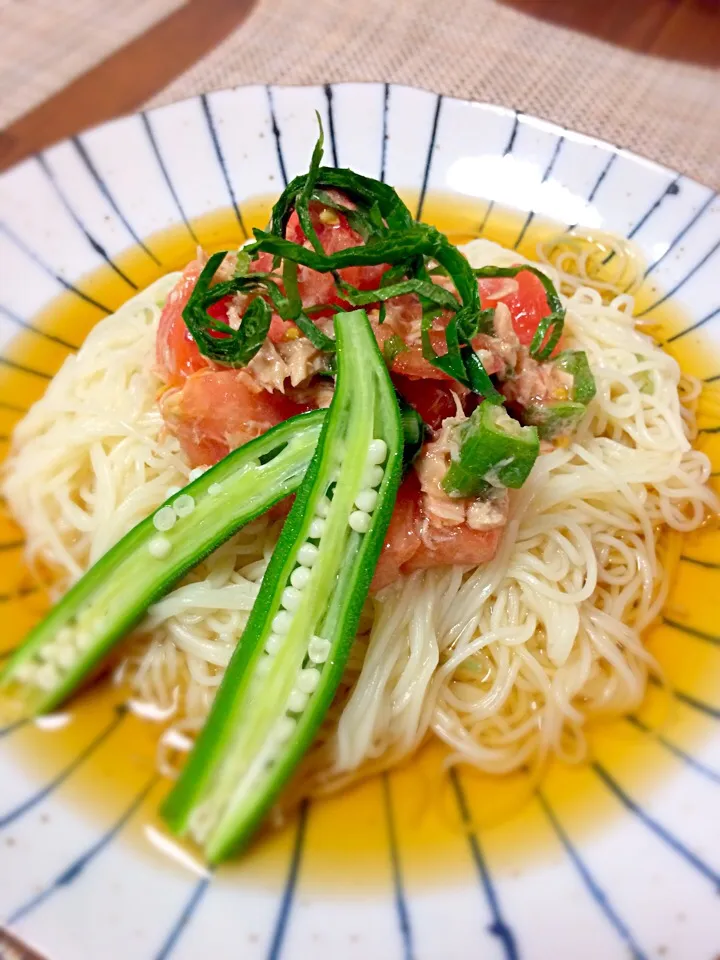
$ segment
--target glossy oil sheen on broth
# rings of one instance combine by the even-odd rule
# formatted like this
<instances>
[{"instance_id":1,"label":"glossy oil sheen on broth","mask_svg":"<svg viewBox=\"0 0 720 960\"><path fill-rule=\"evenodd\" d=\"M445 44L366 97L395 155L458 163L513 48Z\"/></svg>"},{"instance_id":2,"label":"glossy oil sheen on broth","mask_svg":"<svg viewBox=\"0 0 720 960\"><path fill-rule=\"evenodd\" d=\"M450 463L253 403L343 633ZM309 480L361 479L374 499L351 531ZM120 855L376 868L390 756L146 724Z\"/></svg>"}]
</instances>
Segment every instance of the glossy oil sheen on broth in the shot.
<instances>
[{"instance_id":1,"label":"glossy oil sheen on broth","mask_svg":"<svg viewBox=\"0 0 720 960\"><path fill-rule=\"evenodd\" d=\"M355 890L361 877L370 887L389 878L387 802L391 797L398 843L407 877L423 883L451 876L460 883L460 865L467 865L467 825L461 822L454 788L443 769L443 748L434 744L402 768L311 805L303 863L304 882L342 884L343 865L354 864L349 882ZM72 702L61 724L51 729L25 728L12 738L18 761L46 782L106 731L107 735L63 788L66 797L99 816L118 795L133 797L153 774L159 726L128 714L116 719L123 692L100 682ZM664 548L673 572L673 586L663 621L646 640L674 686L701 701L720 707L720 675L711 645L691 633L713 634L713 595L720 585L720 532L710 527L690 536L668 538ZM550 826L532 797L536 784L522 774L496 778L462 768L459 775L473 826L482 831L483 846L505 869L514 869L546 851L551 842ZM641 792L672 770L673 758L636 725L620 720L594 725L589 738L591 753L622 782ZM24 411L43 392L48 380L21 368L53 375L69 351L59 343L27 332L5 347L4 356L15 365L0 369L0 433L8 434ZM0 560L5 628L4 649L15 646L46 607L42 593L29 592L34 581L22 566L21 534L5 511L0 517ZM617 809L587 768L552 763L542 788L555 809L588 830L600 828ZM115 259L139 289L194 258L196 245L186 227L179 225L146 240L161 266L136 247ZM640 716L643 725L659 728L685 751L712 732L712 721L652 685ZM474 238L487 214L486 203L429 195L425 200L424 216L458 244ZM71 294L63 294L33 322L43 331L77 346L104 313ZM293 827L262 838L240 864L224 868L270 882L284 871ZM222 210L193 222L193 229L207 252L230 248L244 239L234 210ZM705 378L720 372L720 356L689 335L668 346L685 371ZM129 832L149 855L166 858L155 813L164 785L156 784ZM78 284L84 292L113 311L135 291L107 267ZM482 235L512 248L526 218L494 207ZM688 324L671 304L653 312L652 332L661 342ZM720 421L720 389L710 383L700 399L699 427L712 430ZM534 260L539 243L559 233L556 224L533 220L518 251ZM246 229L266 224L273 197L242 206ZM700 445L720 470L720 434L702 433ZM657 297L649 284L637 296L639 311Z\"/></svg>"}]
</instances>

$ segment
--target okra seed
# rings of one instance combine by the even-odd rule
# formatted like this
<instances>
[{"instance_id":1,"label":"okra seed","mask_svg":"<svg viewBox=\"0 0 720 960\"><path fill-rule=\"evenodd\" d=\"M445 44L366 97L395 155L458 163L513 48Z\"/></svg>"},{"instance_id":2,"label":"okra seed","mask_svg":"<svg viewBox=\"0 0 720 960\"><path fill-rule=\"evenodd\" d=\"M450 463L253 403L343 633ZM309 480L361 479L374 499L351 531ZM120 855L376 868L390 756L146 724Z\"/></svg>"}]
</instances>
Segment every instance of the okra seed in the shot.
<instances>
[{"instance_id":1,"label":"okra seed","mask_svg":"<svg viewBox=\"0 0 720 960\"><path fill-rule=\"evenodd\" d=\"M31 680L35 673L35 664L31 662L23 662L16 667L14 671L14 677L20 682L25 683Z\"/></svg>"},{"instance_id":2,"label":"okra seed","mask_svg":"<svg viewBox=\"0 0 720 960\"><path fill-rule=\"evenodd\" d=\"M60 650L67 649L65 645L58 642L56 638L54 643L48 643L39 650L37 656L42 660L46 662L52 663L57 661Z\"/></svg>"},{"instance_id":3,"label":"okra seed","mask_svg":"<svg viewBox=\"0 0 720 960\"><path fill-rule=\"evenodd\" d=\"M208 488L208 495L215 496L220 493L221 489L221 485L218 483L212 483Z\"/></svg>"},{"instance_id":4,"label":"okra seed","mask_svg":"<svg viewBox=\"0 0 720 960\"><path fill-rule=\"evenodd\" d=\"M272 622L272 629L274 633L282 635L287 634L292 624L292 617L285 611L280 611L274 618Z\"/></svg>"},{"instance_id":5,"label":"okra seed","mask_svg":"<svg viewBox=\"0 0 720 960\"><path fill-rule=\"evenodd\" d=\"M272 665L272 657L270 656L263 655L256 665L256 672L259 676L263 676L268 674Z\"/></svg>"},{"instance_id":6,"label":"okra seed","mask_svg":"<svg viewBox=\"0 0 720 960\"><path fill-rule=\"evenodd\" d=\"M174 511L178 517L187 517L195 510L195 501L193 497L188 494L182 494L174 501L173 506Z\"/></svg>"},{"instance_id":7,"label":"okra seed","mask_svg":"<svg viewBox=\"0 0 720 960\"><path fill-rule=\"evenodd\" d=\"M297 555L298 561L302 566L308 567L312 567L316 561L319 553L318 549L315 545L308 543L304 543L300 548Z\"/></svg>"},{"instance_id":8,"label":"okra seed","mask_svg":"<svg viewBox=\"0 0 720 960\"><path fill-rule=\"evenodd\" d=\"M58 665L65 670L70 669L76 661L76 653L71 647L61 647L56 652L55 658Z\"/></svg>"},{"instance_id":9,"label":"okra seed","mask_svg":"<svg viewBox=\"0 0 720 960\"><path fill-rule=\"evenodd\" d=\"M295 611L299 607L302 597L301 592L294 587L291 586L284 589L281 598L281 604L286 610Z\"/></svg>"},{"instance_id":10,"label":"okra seed","mask_svg":"<svg viewBox=\"0 0 720 960\"><path fill-rule=\"evenodd\" d=\"M378 438L373 440L370 444L368 449L367 460L368 463L374 465L383 464L387 456L387 445L384 440Z\"/></svg>"},{"instance_id":11,"label":"okra seed","mask_svg":"<svg viewBox=\"0 0 720 960\"><path fill-rule=\"evenodd\" d=\"M315 517L311 522L309 530L309 536L314 539L318 539L321 538L324 532L326 524L324 519Z\"/></svg>"},{"instance_id":12,"label":"okra seed","mask_svg":"<svg viewBox=\"0 0 720 960\"><path fill-rule=\"evenodd\" d=\"M331 506L331 501L326 497L321 498L316 507L316 515L322 518L326 518L329 514Z\"/></svg>"},{"instance_id":13,"label":"okra seed","mask_svg":"<svg viewBox=\"0 0 720 960\"><path fill-rule=\"evenodd\" d=\"M377 491L372 489L364 489L356 496L355 503L359 510L371 513L375 508L377 503L378 497Z\"/></svg>"},{"instance_id":14,"label":"okra seed","mask_svg":"<svg viewBox=\"0 0 720 960\"><path fill-rule=\"evenodd\" d=\"M370 488L377 488L382 482L384 475L384 469L380 466L374 465L368 465L363 476L363 485Z\"/></svg>"},{"instance_id":15,"label":"okra seed","mask_svg":"<svg viewBox=\"0 0 720 960\"><path fill-rule=\"evenodd\" d=\"M172 545L169 539L163 536L154 536L148 544L148 551L153 558L157 559L164 559L170 554Z\"/></svg>"},{"instance_id":16,"label":"okra seed","mask_svg":"<svg viewBox=\"0 0 720 960\"><path fill-rule=\"evenodd\" d=\"M283 742L290 738L294 732L296 727L296 722L292 717L284 716L278 721L275 732L277 739L281 742Z\"/></svg>"},{"instance_id":17,"label":"okra seed","mask_svg":"<svg viewBox=\"0 0 720 960\"><path fill-rule=\"evenodd\" d=\"M313 636L310 641L308 647L308 655L310 660L315 663L324 663L327 659L330 653L331 645L329 640L317 636Z\"/></svg>"},{"instance_id":18,"label":"okra seed","mask_svg":"<svg viewBox=\"0 0 720 960\"><path fill-rule=\"evenodd\" d=\"M68 627L62 627L58 632L56 636L56 642L61 644L65 644L69 643L73 640L74 636L73 631Z\"/></svg>"},{"instance_id":19,"label":"okra seed","mask_svg":"<svg viewBox=\"0 0 720 960\"><path fill-rule=\"evenodd\" d=\"M265 645L265 648L268 654L272 656L279 652L283 643L283 637L273 632L268 638Z\"/></svg>"},{"instance_id":20,"label":"okra seed","mask_svg":"<svg viewBox=\"0 0 720 960\"><path fill-rule=\"evenodd\" d=\"M165 532L171 530L177 519L175 511L172 506L164 506L157 511L153 519L153 524L158 531Z\"/></svg>"},{"instance_id":21,"label":"okra seed","mask_svg":"<svg viewBox=\"0 0 720 960\"><path fill-rule=\"evenodd\" d=\"M349 518L349 524L353 530L359 533L366 533L370 528L371 522L371 518L369 514L363 511L354 511Z\"/></svg>"},{"instance_id":22,"label":"okra seed","mask_svg":"<svg viewBox=\"0 0 720 960\"><path fill-rule=\"evenodd\" d=\"M301 590L308 584L311 578L310 570L306 567L298 565L291 575L290 580L291 583L296 589Z\"/></svg>"},{"instance_id":23,"label":"okra seed","mask_svg":"<svg viewBox=\"0 0 720 960\"><path fill-rule=\"evenodd\" d=\"M53 665L46 663L37 669L35 676L35 684L42 689L49 690L53 689L57 684L60 678L57 670Z\"/></svg>"},{"instance_id":24,"label":"okra seed","mask_svg":"<svg viewBox=\"0 0 720 960\"><path fill-rule=\"evenodd\" d=\"M320 672L314 668L306 668L300 671L297 680L297 688L305 693L310 694L316 690L320 680Z\"/></svg>"},{"instance_id":25,"label":"okra seed","mask_svg":"<svg viewBox=\"0 0 720 960\"><path fill-rule=\"evenodd\" d=\"M199 466L191 470L188 477L189 482L193 482L201 477L209 468L206 466Z\"/></svg>"},{"instance_id":26,"label":"okra seed","mask_svg":"<svg viewBox=\"0 0 720 960\"><path fill-rule=\"evenodd\" d=\"M293 713L301 713L306 707L308 700L308 695L300 689L293 689L288 700L288 710Z\"/></svg>"},{"instance_id":27,"label":"okra seed","mask_svg":"<svg viewBox=\"0 0 720 960\"><path fill-rule=\"evenodd\" d=\"M76 635L75 642L77 647L82 650L88 648L92 645L93 641L92 635L87 631L79 631Z\"/></svg>"},{"instance_id":28,"label":"okra seed","mask_svg":"<svg viewBox=\"0 0 720 960\"><path fill-rule=\"evenodd\" d=\"M176 485L172 485L167 488L166 495L166 499L170 499L178 494L182 488Z\"/></svg>"}]
</instances>

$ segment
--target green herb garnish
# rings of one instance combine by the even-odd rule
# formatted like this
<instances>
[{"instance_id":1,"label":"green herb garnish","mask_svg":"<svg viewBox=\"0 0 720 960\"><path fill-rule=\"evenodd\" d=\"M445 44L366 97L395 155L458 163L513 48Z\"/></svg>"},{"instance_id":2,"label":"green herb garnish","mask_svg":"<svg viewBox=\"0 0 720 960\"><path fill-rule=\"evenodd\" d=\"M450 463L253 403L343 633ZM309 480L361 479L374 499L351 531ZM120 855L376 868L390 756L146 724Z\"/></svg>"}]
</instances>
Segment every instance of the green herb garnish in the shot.
<instances>
[{"instance_id":1,"label":"green herb garnish","mask_svg":"<svg viewBox=\"0 0 720 960\"><path fill-rule=\"evenodd\" d=\"M494 404L504 402L471 344L480 332L492 332L493 309L482 309L477 277L512 277L527 269L540 279L546 292L550 313L540 322L530 346L531 356L542 361L550 357L562 334L565 313L555 287L546 275L532 266L472 268L462 253L435 227L414 221L409 210L392 187L349 170L321 167L324 139L321 125L308 173L291 180L274 206L268 230L254 230L254 241L242 250L234 279L210 286L223 254L210 258L182 315L203 356L230 366L245 366L259 349L271 322L270 304L283 320L292 320L317 349L333 353L336 343L310 319L314 312L343 309L333 303L304 309L297 283L299 266L333 276L339 294L350 307L366 307L379 304L379 323L384 323L387 300L410 294L418 297L422 311L421 336L423 356L428 362ZM314 201L339 212L362 238L365 244L326 255L313 223L310 207ZM233 293L255 294L237 330L207 315L208 306ZM388 265L377 290L361 290L342 279L340 272L346 267ZM282 289L277 273L250 274L247 258L257 258L260 253L271 254L276 269L282 263ZM436 318L443 313L450 314L444 329L446 352L438 354L429 336ZM291 212L295 211L308 244L295 243L284 236ZM435 276L451 277L456 294L434 281ZM346 200L335 197L338 190Z\"/></svg>"}]
</instances>

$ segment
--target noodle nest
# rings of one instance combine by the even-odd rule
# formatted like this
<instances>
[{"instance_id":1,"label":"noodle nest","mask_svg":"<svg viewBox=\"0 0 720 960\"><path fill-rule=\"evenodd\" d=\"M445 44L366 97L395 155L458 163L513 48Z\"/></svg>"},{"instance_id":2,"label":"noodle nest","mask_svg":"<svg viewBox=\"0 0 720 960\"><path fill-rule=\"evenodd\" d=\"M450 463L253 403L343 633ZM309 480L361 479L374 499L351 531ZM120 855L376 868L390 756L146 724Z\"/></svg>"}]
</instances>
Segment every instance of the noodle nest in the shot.
<instances>
[{"instance_id":1,"label":"noodle nest","mask_svg":"<svg viewBox=\"0 0 720 960\"><path fill-rule=\"evenodd\" d=\"M449 746L450 758L499 775L523 767L539 769L552 754L573 762L585 756L587 723L593 716L621 714L640 704L653 663L640 636L662 609L667 583L662 561L669 534L696 529L718 506L707 485L710 461L691 446L699 384L682 375L677 362L634 326L626 252L615 250L616 274L596 287L586 284L599 259L572 238L551 243L545 253L567 293L566 346L586 350L599 389L586 418L571 442L541 455L526 485L512 495L509 522L495 560L479 568L443 568L415 573L368 600L357 639L332 708L294 783L293 791L303 796L325 792L403 760L428 739L437 738ZM166 431L155 399L161 386L152 369L156 329L162 305L178 274L161 279L96 326L77 355L67 360L46 393L17 428L4 482L6 499L27 530L27 559L39 575L51 571L58 596L118 539L166 499L168 488L188 483L189 470L176 439ZM282 523L266 517L255 520L214 553L152 609L123 652L115 677L129 686L134 708L164 722L157 761L162 771L173 775L202 725L250 611ZM473 266L516 264L518 254L481 239L463 248Z\"/></svg>"}]
</instances>

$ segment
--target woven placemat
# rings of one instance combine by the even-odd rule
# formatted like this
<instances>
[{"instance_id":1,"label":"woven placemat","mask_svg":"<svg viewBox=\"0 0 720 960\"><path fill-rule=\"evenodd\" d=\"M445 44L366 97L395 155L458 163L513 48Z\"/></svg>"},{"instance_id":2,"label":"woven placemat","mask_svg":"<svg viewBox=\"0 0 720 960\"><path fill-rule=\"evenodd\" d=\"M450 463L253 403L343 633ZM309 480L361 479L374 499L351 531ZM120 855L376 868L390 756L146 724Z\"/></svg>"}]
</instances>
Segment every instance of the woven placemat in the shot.
<instances>
[{"instance_id":1,"label":"woven placemat","mask_svg":"<svg viewBox=\"0 0 720 960\"><path fill-rule=\"evenodd\" d=\"M205 91L246 83L263 82L295 84L382 80L419 86L447 94L509 106L607 140L686 173L714 187L720 187L720 78L715 70L635 53L525 14L494 0L261 0L246 22L213 52L190 69L152 101L157 105Z\"/></svg>"},{"instance_id":2,"label":"woven placemat","mask_svg":"<svg viewBox=\"0 0 720 960\"><path fill-rule=\"evenodd\" d=\"M164 17L182 5L183 0L0 0L0 128L6 125L47 98Z\"/></svg>"}]
</instances>

